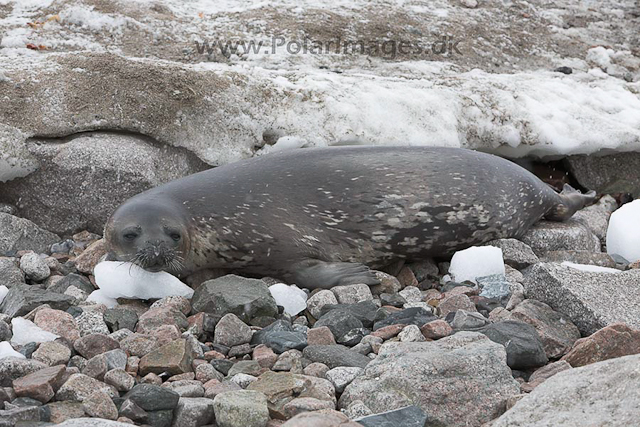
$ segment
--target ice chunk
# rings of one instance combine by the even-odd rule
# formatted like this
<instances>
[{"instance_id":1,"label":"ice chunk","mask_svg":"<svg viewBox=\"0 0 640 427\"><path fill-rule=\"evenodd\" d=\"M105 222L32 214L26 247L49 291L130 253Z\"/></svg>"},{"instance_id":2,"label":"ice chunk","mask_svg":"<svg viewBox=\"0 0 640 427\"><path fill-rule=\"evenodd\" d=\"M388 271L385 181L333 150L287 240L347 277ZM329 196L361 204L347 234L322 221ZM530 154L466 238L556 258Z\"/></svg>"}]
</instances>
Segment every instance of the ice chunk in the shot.
<instances>
[{"instance_id":1,"label":"ice chunk","mask_svg":"<svg viewBox=\"0 0 640 427\"><path fill-rule=\"evenodd\" d=\"M640 261L640 221L640 200L635 200L632 202L624 205L617 210L611 215L606 238L607 252L611 255L617 254L630 262Z\"/></svg>"},{"instance_id":2,"label":"ice chunk","mask_svg":"<svg viewBox=\"0 0 640 427\"><path fill-rule=\"evenodd\" d=\"M99 289L94 291L87 297L87 301L92 302L99 304L104 304L107 308L111 308L115 307L119 305L116 299L109 297L105 295L103 290Z\"/></svg>"},{"instance_id":3,"label":"ice chunk","mask_svg":"<svg viewBox=\"0 0 640 427\"><path fill-rule=\"evenodd\" d=\"M95 266L94 273L96 282L101 291L100 297L138 299L159 299L168 296L183 296L190 299L195 291L174 276L166 272L149 272L132 263L109 261L104 261Z\"/></svg>"},{"instance_id":4,"label":"ice chunk","mask_svg":"<svg viewBox=\"0 0 640 427\"><path fill-rule=\"evenodd\" d=\"M504 275L505 271L502 249L491 246L482 246L480 247L473 247L457 252L453 255L449 269L449 272L457 282L470 281L476 283L476 278L495 275L499 274Z\"/></svg>"},{"instance_id":5,"label":"ice chunk","mask_svg":"<svg viewBox=\"0 0 640 427\"><path fill-rule=\"evenodd\" d=\"M60 336L44 330L39 327L29 320L19 317L17 317L11 320L13 336L10 342L20 345L24 345L31 342L39 342L37 343L53 341Z\"/></svg>"},{"instance_id":6,"label":"ice chunk","mask_svg":"<svg viewBox=\"0 0 640 427\"><path fill-rule=\"evenodd\" d=\"M14 357L16 358L25 359L26 357L20 353L14 350L10 343L6 341L2 341L1 343L0 341L0 359L6 358L9 357Z\"/></svg>"},{"instance_id":7,"label":"ice chunk","mask_svg":"<svg viewBox=\"0 0 640 427\"><path fill-rule=\"evenodd\" d=\"M1 304L5 297L9 291L9 290L6 286L2 285L0 285L0 304Z\"/></svg>"},{"instance_id":8,"label":"ice chunk","mask_svg":"<svg viewBox=\"0 0 640 427\"><path fill-rule=\"evenodd\" d=\"M296 286L290 286L283 283L278 283L269 287L269 290L275 300L277 305L284 307L284 312L290 315L295 315L301 312L307 308L306 302L307 298L307 294Z\"/></svg>"},{"instance_id":9,"label":"ice chunk","mask_svg":"<svg viewBox=\"0 0 640 427\"><path fill-rule=\"evenodd\" d=\"M566 261L561 264L575 269L587 272L592 272L615 273L619 273L622 271L612 268L604 267L592 265L574 263Z\"/></svg>"}]
</instances>

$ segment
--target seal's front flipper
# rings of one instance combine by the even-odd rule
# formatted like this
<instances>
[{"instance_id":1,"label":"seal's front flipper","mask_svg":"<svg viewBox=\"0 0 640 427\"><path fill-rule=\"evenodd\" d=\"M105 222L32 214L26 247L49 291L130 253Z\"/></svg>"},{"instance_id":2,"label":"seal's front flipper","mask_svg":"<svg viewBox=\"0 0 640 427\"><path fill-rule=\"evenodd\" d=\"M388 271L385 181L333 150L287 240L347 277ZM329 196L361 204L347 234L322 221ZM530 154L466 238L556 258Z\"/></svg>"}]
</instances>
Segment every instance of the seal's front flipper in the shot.
<instances>
[{"instance_id":1,"label":"seal's front flipper","mask_svg":"<svg viewBox=\"0 0 640 427\"><path fill-rule=\"evenodd\" d=\"M366 284L370 286L376 285L381 283L376 276L369 268L364 265L359 263L337 262L326 262L313 259L309 259L296 263L292 267L295 283L299 286L311 289L320 288L328 289L335 286L355 284Z\"/></svg>"},{"instance_id":2,"label":"seal's front flipper","mask_svg":"<svg viewBox=\"0 0 640 427\"><path fill-rule=\"evenodd\" d=\"M558 196L560 200L558 204L551 209L545 216L545 219L553 221L565 221L572 217L576 211L592 204L596 198L596 191L590 191L584 194L570 186L569 184L565 184L562 191Z\"/></svg>"}]
</instances>

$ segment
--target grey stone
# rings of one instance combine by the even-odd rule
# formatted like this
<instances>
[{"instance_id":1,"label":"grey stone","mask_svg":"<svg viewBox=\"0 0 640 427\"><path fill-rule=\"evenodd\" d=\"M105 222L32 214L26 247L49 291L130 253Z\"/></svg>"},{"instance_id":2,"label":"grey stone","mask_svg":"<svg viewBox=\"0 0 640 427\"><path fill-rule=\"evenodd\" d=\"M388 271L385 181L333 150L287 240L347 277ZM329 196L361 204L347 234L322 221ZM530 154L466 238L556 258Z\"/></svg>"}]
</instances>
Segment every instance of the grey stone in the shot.
<instances>
[{"instance_id":1,"label":"grey stone","mask_svg":"<svg viewBox=\"0 0 640 427\"><path fill-rule=\"evenodd\" d=\"M351 284L353 285L336 286L331 289L335 296L339 304L352 304L373 299L370 287L365 284Z\"/></svg>"},{"instance_id":2,"label":"grey stone","mask_svg":"<svg viewBox=\"0 0 640 427\"><path fill-rule=\"evenodd\" d=\"M0 321L0 341L10 341L13 335L12 332L11 327L5 322L1 320Z\"/></svg>"},{"instance_id":3,"label":"grey stone","mask_svg":"<svg viewBox=\"0 0 640 427\"><path fill-rule=\"evenodd\" d=\"M521 303L511 311L511 318L528 323L535 327L542 342L546 353L549 359L558 359L568 352L574 344L581 336L580 332L570 319L561 313L555 311L545 303L535 300L528 299Z\"/></svg>"},{"instance_id":4,"label":"grey stone","mask_svg":"<svg viewBox=\"0 0 640 427\"><path fill-rule=\"evenodd\" d=\"M356 352L351 350L347 347L340 345L313 345L306 347L303 351L303 356L313 362L317 362L322 363L328 366L332 369L338 367L357 367L364 368L372 360Z\"/></svg>"},{"instance_id":5,"label":"grey stone","mask_svg":"<svg viewBox=\"0 0 640 427\"><path fill-rule=\"evenodd\" d=\"M640 377L637 372L640 361L640 355L632 355L612 359L578 368L565 370L554 375L546 380L518 402L513 407L494 422L491 427L567 426L605 425L616 426L629 426L637 424L638 412L640 405Z\"/></svg>"},{"instance_id":6,"label":"grey stone","mask_svg":"<svg viewBox=\"0 0 640 427\"><path fill-rule=\"evenodd\" d=\"M345 312L353 316L362 322L363 326L370 329L376 319L376 313L379 306L373 301L368 300L353 304L329 304L322 306L320 318L332 311L340 311Z\"/></svg>"},{"instance_id":7,"label":"grey stone","mask_svg":"<svg viewBox=\"0 0 640 427\"><path fill-rule=\"evenodd\" d=\"M322 290L310 296L307 301L307 308L309 312L315 319L319 319L323 313L321 311L323 306L328 305L332 305L339 304L334 293L329 290Z\"/></svg>"},{"instance_id":8,"label":"grey stone","mask_svg":"<svg viewBox=\"0 0 640 427\"><path fill-rule=\"evenodd\" d=\"M178 393L160 386L149 384L138 384L124 396L125 399L129 399L140 407L146 411L173 410L178 404L180 397Z\"/></svg>"},{"instance_id":9,"label":"grey stone","mask_svg":"<svg viewBox=\"0 0 640 427\"><path fill-rule=\"evenodd\" d=\"M135 379L128 373L122 368L116 368L112 369L105 373L104 378L104 382L115 387L119 391L123 391L125 392L131 390L135 384Z\"/></svg>"},{"instance_id":10,"label":"grey stone","mask_svg":"<svg viewBox=\"0 0 640 427\"><path fill-rule=\"evenodd\" d=\"M167 410L163 410L151 411L147 412L147 424L156 427L171 427L173 416L174 411L169 409Z\"/></svg>"},{"instance_id":11,"label":"grey stone","mask_svg":"<svg viewBox=\"0 0 640 427\"><path fill-rule=\"evenodd\" d=\"M419 327L415 325L406 325L403 329L398 335L399 340L402 342L420 342L425 341L425 338L421 331Z\"/></svg>"},{"instance_id":12,"label":"grey stone","mask_svg":"<svg viewBox=\"0 0 640 427\"><path fill-rule=\"evenodd\" d=\"M314 328L322 327L325 326L329 328L334 336L338 339L354 329L363 328L363 323L357 318L348 312L341 310L331 310L320 318L314 325Z\"/></svg>"},{"instance_id":13,"label":"grey stone","mask_svg":"<svg viewBox=\"0 0 640 427\"><path fill-rule=\"evenodd\" d=\"M450 322L451 327L457 330L465 330L469 331L476 330L485 326L490 323L489 319L488 319L481 314L477 312L469 312L462 310L457 310L454 315L452 320Z\"/></svg>"},{"instance_id":14,"label":"grey stone","mask_svg":"<svg viewBox=\"0 0 640 427\"><path fill-rule=\"evenodd\" d=\"M213 423L215 415L214 412L214 404L212 399L204 398L181 397L174 412L173 427L198 427L207 425Z\"/></svg>"},{"instance_id":15,"label":"grey stone","mask_svg":"<svg viewBox=\"0 0 640 427\"><path fill-rule=\"evenodd\" d=\"M275 353L280 354L292 349L301 350L307 346L307 338L305 333L301 332L277 331L268 331L263 338L263 343L274 351Z\"/></svg>"},{"instance_id":16,"label":"grey stone","mask_svg":"<svg viewBox=\"0 0 640 427\"><path fill-rule=\"evenodd\" d=\"M130 135L107 132L93 132L59 140L57 144L29 142L26 149L40 162L40 169L24 178L4 184L2 200L10 202L19 202L21 215L48 229L61 234L69 234L82 229L101 234L106 220L119 204L138 193L174 179L207 169L208 166L187 150L159 144L152 139L138 135ZM82 176L82 191L78 191L78 176ZM118 185L114 186L114 177L117 173Z\"/></svg>"},{"instance_id":17,"label":"grey stone","mask_svg":"<svg viewBox=\"0 0 640 427\"><path fill-rule=\"evenodd\" d=\"M383 327L395 324L402 324L407 325L411 324L420 327L429 322L437 319L438 317L421 307L417 307L413 308L408 308L396 313L394 313L383 319L375 322L373 326L374 331Z\"/></svg>"},{"instance_id":18,"label":"grey stone","mask_svg":"<svg viewBox=\"0 0 640 427\"><path fill-rule=\"evenodd\" d=\"M2 257L0 255L0 285L4 285L8 288L24 283L25 281L24 273L20 269L17 264L12 258Z\"/></svg>"},{"instance_id":19,"label":"grey stone","mask_svg":"<svg viewBox=\"0 0 640 427\"><path fill-rule=\"evenodd\" d=\"M601 245L599 239L585 226L580 222L571 219L563 222L540 221L528 230L521 239L525 243L530 246L534 253L539 257L550 251L567 250L584 250L594 252L601 252Z\"/></svg>"},{"instance_id":20,"label":"grey stone","mask_svg":"<svg viewBox=\"0 0 640 427\"><path fill-rule=\"evenodd\" d=\"M584 208L575 213L572 218L577 221L581 222L586 226L600 239L601 243L605 243L609 220L612 212L619 206L616 201L611 195L605 195L596 204Z\"/></svg>"},{"instance_id":21,"label":"grey stone","mask_svg":"<svg viewBox=\"0 0 640 427\"><path fill-rule=\"evenodd\" d=\"M83 407L85 412L92 417L114 420L118 419L118 411L109 394L101 390L97 390L89 396L83 400Z\"/></svg>"},{"instance_id":22,"label":"grey stone","mask_svg":"<svg viewBox=\"0 0 640 427\"><path fill-rule=\"evenodd\" d=\"M488 242L484 245L499 247L502 251L505 264L517 269L522 269L539 262L538 256L533 251L527 244L515 239L510 238L508 239L499 239Z\"/></svg>"},{"instance_id":23,"label":"grey stone","mask_svg":"<svg viewBox=\"0 0 640 427\"><path fill-rule=\"evenodd\" d=\"M74 286L88 294L92 293L95 289L91 283L89 279L84 276L74 273L70 273L47 288L48 291L60 293L65 293L70 286Z\"/></svg>"},{"instance_id":24,"label":"grey stone","mask_svg":"<svg viewBox=\"0 0 640 427\"><path fill-rule=\"evenodd\" d=\"M548 361L544 348L535 328L529 324L519 321L507 320L487 325L477 331L485 335L494 342L504 345L507 355L507 365L513 369L526 369L545 365Z\"/></svg>"},{"instance_id":25,"label":"grey stone","mask_svg":"<svg viewBox=\"0 0 640 427\"><path fill-rule=\"evenodd\" d=\"M611 268L616 268L616 262L612 257L612 256L606 253L587 251L562 250L560 251L550 251L545 253L541 260L543 262L556 262L554 263L570 262L578 264L593 265Z\"/></svg>"},{"instance_id":26,"label":"grey stone","mask_svg":"<svg viewBox=\"0 0 640 427\"><path fill-rule=\"evenodd\" d=\"M4 313L12 317L23 316L41 305L47 304L54 309L65 311L74 304L75 298L62 294L51 292L28 285L19 285L11 288L0 305L0 312Z\"/></svg>"},{"instance_id":27,"label":"grey stone","mask_svg":"<svg viewBox=\"0 0 640 427\"><path fill-rule=\"evenodd\" d=\"M203 386L201 382L197 380L181 380L177 381L171 381L163 383L162 387L166 388L175 392L181 397L203 397L205 391Z\"/></svg>"},{"instance_id":28,"label":"grey stone","mask_svg":"<svg viewBox=\"0 0 640 427\"><path fill-rule=\"evenodd\" d=\"M234 314L230 313L224 315L217 324L214 331L214 343L231 347L251 342L252 334L252 330Z\"/></svg>"},{"instance_id":29,"label":"grey stone","mask_svg":"<svg viewBox=\"0 0 640 427\"><path fill-rule=\"evenodd\" d=\"M68 380L64 383L56 393L56 400L61 401L68 401L66 400L81 402L84 400L96 391L102 390L112 396L117 396L118 392L113 387L86 375L77 373L70 376Z\"/></svg>"},{"instance_id":30,"label":"grey stone","mask_svg":"<svg viewBox=\"0 0 640 427\"><path fill-rule=\"evenodd\" d=\"M249 279L234 275L227 275L216 279L207 281L197 288L191 301L193 312L203 312L219 316L232 313L239 317L242 321L247 322L253 317L264 316L275 316L277 312L277 306L266 285L263 281L256 279Z\"/></svg>"},{"instance_id":31,"label":"grey stone","mask_svg":"<svg viewBox=\"0 0 640 427\"><path fill-rule=\"evenodd\" d=\"M352 402L360 400L369 408L373 408L377 411L389 411L415 405L433 418L434 425L479 425L489 421L502 413L506 399L519 393L519 387L506 363L506 355L504 347L491 341L483 335L473 332L460 332L433 342L413 343L388 342L382 346L377 357L365 368L365 372L347 386L339 401L340 408L347 408Z\"/></svg>"},{"instance_id":32,"label":"grey stone","mask_svg":"<svg viewBox=\"0 0 640 427\"><path fill-rule=\"evenodd\" d=\"M583 187L596 191L601 194L630 193L636 198L640 197L640 153L634 152L628 152L597 156L590 156L580 155L567 157L566 161L572 175Z\"/></svg>"},{"instance_id":33,"label":"grey stone","mask_svg":"<svg viewBox=\"0 0 640 427\"><path fill-rule=\"evenodd\" d=\"M40 282L46 279L51 273L50 269L44 259L34 252L29 252L20 257L20 267L27 277L36 282Z\"/></svg>"},{"instance_id":34,"label":"grey stone","mask_svg":"<svg viewBox=\"0 0 640 427\"><path fill-rule=\"evenodd\" d=\"M240 360L233 364L226 374L227 376L231 377L239 373L242 373L256 376L261 374L263 368L257 361L253 360Z\"/></svg>"},{"instance_id":35,"label":"grey stone","mask_svg":"<svg viewBox=\"0 0 640 427\"><path fill-rule=\"evenodd\" d=\"M390 411L358 418L354 420L365 427L396 427L400 426L405 427L425 427L429 420L427 415L417 406L410 406Z\"/></svg>"},{"instance_id":36,"label":"grey stone","mask_svg":"<svg viewBox=\"0 0 640 427\"><path fill-rule=\"evenodd\" d=\"M414 303L423 302L423 298L420 289L414 286L408 286L399 292L399 295L403 297L407 303Z\"/></svg>"},{"instance_id":37,"label":"grey stone","mask_svg":"<svg viewBox=\"0 0 640 427\"><path fill-rule=\"evenodd\" d=\"M527 298L538 300L547 304L554 310L566 315L578 328L582 335L589 335L606 326L618 322L623 322L635 328L640 328L640 313L637 308L640 304L640 270L633 270L617 273L585 272L563 265L551 263L541 263L531 267L527 272L524 285ZM624 298L619 297L624 294Z\"/></svg>"},{"instance_id":38,"label":"grey stone","mask_svg":"<svg viewBox=\"0 0 640 427\"><path fill-rule=\"evenodd\" d=\"M46 253L49 249L51 245L62 240L59 236L46 230L42 229L32 222L28 220L4 213L0 213L0 255L11 251L30 250L40 253ZM6 184L3 184L3 195Z\"/></svg>"},{"instance_id":39,"label":"grey stone","mask_svg":"<svg viewBox=\"0 0 640 427\"><path fill-rule=\"evenodd\" d=\"M364 368L354 367L337 367L327 371L325 375L326 379L330 381L334 386L337 393L342 393L347 385L350 384L353 380L364 372Z\"/></svg>"},{"instance_id":40,"label":"grey stone","mask_svg":"<svg viewBox=\"0 0 640 427\"><path fill-rule=\"evenodd\" d=\"M240 426L253 427L265 427L269 419L269 413L266 396L260 392L248 390L241 390L239 391L229 391L218 394L213 400L215 419L219 427L236 427Z\"/></svg>"},{"instance_id":41,"label":"grey stone","mask_svg":"<svg viewBox=\"0 0 640 427\"><path fill-rule=\"evenodd\" d=\"M477 278L478 286L482 289L479 296L487 298L504 299L511 297L511 285L502 274L495 274L497 275L486 276Z\"/></svg>"}]
</instances>

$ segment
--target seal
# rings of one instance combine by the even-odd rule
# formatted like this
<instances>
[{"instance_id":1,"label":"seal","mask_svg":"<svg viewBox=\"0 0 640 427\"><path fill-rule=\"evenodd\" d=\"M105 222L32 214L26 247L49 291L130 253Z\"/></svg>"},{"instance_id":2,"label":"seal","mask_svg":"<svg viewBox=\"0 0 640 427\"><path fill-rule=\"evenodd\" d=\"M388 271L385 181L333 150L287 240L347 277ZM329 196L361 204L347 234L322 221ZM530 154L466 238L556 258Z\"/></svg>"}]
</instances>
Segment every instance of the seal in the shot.
<instances>
[{"instance_id":1,"label":"seal","mask_svg":"<svg viewBox=\"0 0 640 427\"><path fill-rule=\"evenodd\" d=\"M260 277L269 276L310 288L324 288L353 283L377 284L378 280L370 268L380 268L401 259L412 260L451 255L455 251L498 238L521 237L534 223L543 218L561 222L595 199L595 192L584 194L568 186L559 194L528 171L506 159L467 149L426 147L349 146L345 147L311 148L271 154L218 167L170 182L134 196L118 207L106 224L105 236L111 259L133 262L150 271L164 270L180 277L205 269L220 268Z\"/></svg>"}]
</instances>

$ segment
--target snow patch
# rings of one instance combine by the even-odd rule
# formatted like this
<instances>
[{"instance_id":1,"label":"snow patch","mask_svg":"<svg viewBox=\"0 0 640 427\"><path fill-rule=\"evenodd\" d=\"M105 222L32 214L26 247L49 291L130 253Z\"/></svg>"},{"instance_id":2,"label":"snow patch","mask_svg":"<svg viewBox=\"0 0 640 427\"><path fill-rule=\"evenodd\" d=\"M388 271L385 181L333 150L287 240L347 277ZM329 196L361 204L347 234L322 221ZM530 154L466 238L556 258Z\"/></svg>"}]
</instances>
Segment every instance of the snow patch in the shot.
<instances>
[{"instance_id":1,"label":"snow patch","mask_svg":"<svg viewBox=\"0 0 640 427\"><path fill-rule=\"evenodd\" d=\"M6 341L2 341L1 343L0 341L0 359L8 358L11 357L21 359L25 359L26 357L20 353L14 350L10 343Z\"/></svg>"},{"instance_id":2,"label":"snow patch","mask_svg":"<svg viewBox=\"0 0 640 427\"><path fill-rule=\"evenodd\" d=\"M640 200L634 200L633 202L625 204L613 213L610 218L606 238L607 252L611 255L615 254L621 256L630 262L640 261L640 221Z\"/></svg>"},{"instance_id":3,"label":"snow patch","mask_svg":"<svg viewBox=\"0 0 640 427\"><path fill-rule=\"evenodd\" d=\"M483 246L477 247L476 246L457 252L453 255L449 269L449 273L454 277L452 278L457 282L469 281L477 284L477 278L496 275L505 275L505 269L502 250L500 248L489 246Z\"/></svg>"},{"instance_id":4,"label":"snow patch","mask_svg":"<svg viewBox=\"0 0 640 427\"><path fill-rule=\"evenodd\" d=\"M305 292L293 285L290 286L283 283L278 283L269 287L269 291L275 300L277 305L284 307L285 314L286 313L293 316L301 312L307 308L306 299L307 301L307 296Z\"/></svg>"},{"instance_id":5,"label":"snow patch","mask_svg":"<svg viewBox=\"0 0 640 427\"><path fill-rule=\"evenodd\" d=\"M41 343L44 342L53 341L60 336L44 330L36 325L32 321L19 317L18 317L11 320L13 337L12 335L11 342L18 345L24 345L31 342Z\"/></svg>"},{"instance_id":6,"label":"snow patch","mask_svg":"<svg viewBox=\"0 0 640 427\"><path fill-rule=\"evenodd\" d=\"M570 267L574 269L586 272L607 273L619 273L622 271L612 268L604 267L592 265L574 263L566 261L561 264Z\"/></svg>"}]
</instances>

